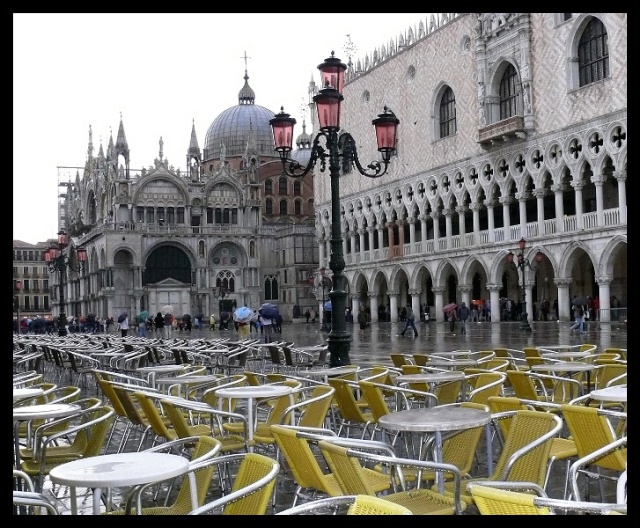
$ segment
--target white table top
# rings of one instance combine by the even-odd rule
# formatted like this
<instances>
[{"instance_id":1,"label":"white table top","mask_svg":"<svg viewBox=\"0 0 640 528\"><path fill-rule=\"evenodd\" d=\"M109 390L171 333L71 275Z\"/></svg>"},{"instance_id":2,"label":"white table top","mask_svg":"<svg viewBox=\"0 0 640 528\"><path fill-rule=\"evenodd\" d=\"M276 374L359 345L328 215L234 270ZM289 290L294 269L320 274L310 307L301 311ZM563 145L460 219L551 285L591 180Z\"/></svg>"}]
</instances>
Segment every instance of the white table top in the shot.
<instances>
[{"instance_id":1,"label":"white table top","mask_svg":"<svg viewBox=\"0 0 640 528\"><path fill-rule=\"evenodd\" d=\"M442 372L424 373L399 375L395 378L397 383L411 383L428 382L451 381L465 378L464 372L459 371L450 371L446 372Z\"/></svg>"},{"instance_id":2,"label":"white table top","mask_svg":"<svg viewBox=\"0 0 640 528\"><path fill-rule=\"evenodd\" d=\"M216 391L215 392L216 396L224 398L269 398L283 396L291 393L293 389L291 387L284 385L259 385L255 386L234 387L222 388Z\"/></svg>"},{"instance_id":3,"label":"white table top","mask_svg":"<svg viewBox=\"0 0 640 528\"><path fill-rule=\"evenodd\" d=\"M343 366L341 367L337 367L326 369L316 369L318 370L311 369L301 374L312 377L319 377L336 376L350 374L357 372L360 368L356 366Z\"/></svg>"},{"instance_id":4,"label":"white table top","mask_svg":"<svg viewBox=\"0 0 640 528\"><path fill-rule=\"evenodd\" d=\"M435 356L444 357L450 357L471 356L473 351L469 350L454 350L452 351L435 352L428 354L431 357Z\"/></svg>"},{"instance_id":5,"label":"white table top","mask_svg":"<svg viewBox=\"0 0 640 528\"><path fill-rule=\"evenodd\" d=\"M612 386L590 392L590 399L608 402L627 402L627 386Z\"/></svg>"},{"instance_id":6,"label":"white table top","mask_svg":"<svg viewBox=\"0 0 640 528\"><path fill-rule=\"evenodd\" d=\"M452 406L435 406L437 407L412 409L390 413L379 418L378 423L382 428L398 431L407 431L428 432L461 430L485 425L491 421L491 414L482 410Z\"/></svg>"},{"instance_id":7,"label":"white table top","mask_svg":"<svg viewBox=\"0 0 640 528\"><path fill-rule=\"evenodd\" d=\"M52 403L54 404L49 404L33 405L13 408L13 418L17 420L23 420L42 419L66 417L80 410L79 405L59 403L61 404Z\"/></svg>"},{"instance_id":8,"label":"white table top","mask_svg":"<svg viewBox=\"0 0 640 528\"><path fill-rule=\"evenodd\" d=\"M187 470L190 462L184 457L172 454L140 451L133 453L122 453L103 455L81 459L59 465L51 470L50 478L53 483L78 487L106 488L144 484L177 476Z\"/></svg>"},{"instance_id":9,"label":"white table top","mask_svg":"<svg viewBox=\"0 0 640 528\"><path fill-rule=\"evenodd\" d=\"M571 352L555 352L551 351L549 352L542 352L542 356L546 358L553 359L582 359L592 354L588 352L583 352L579 351Z\"/></svg>"},{"instance_id":10,"label":"white table top","mask_svg":"<svg viewBox=\"0 0 640 528\"><path fill-rule=\"evenodd\" d=\"M142 372L149 373L153 372L158 373L165 373L176 372L185 370L185 365L157 365L159 366L154 366L140 367L135 370Z\"/></svg>"},{"instance_id":11,"label":"white table top","mask_svg":"<svg viewBox=\"0 0 640 528\"><path fill-rule=\"evenodd\" d=\"M595 369L596 366L592 364L576 361L570 361L568 362L561 362L547 363L531 366L530 370L534 371L561 372L574 372L589 371Z\"/></svg>"},{"instance_id":12,"label":"white table top","mask_svg":"<svg viewBox=\"0 0 640 528\"><path fill-rule=\"evenodd\" d=\"M427 361L426 366L440 367L444 367L469 366L477 366L478 362L477 360L469 359L453 359L449 360L443 359L431 359Z\"/></svg>"},{"instance_id":13,"label":"white table top","mask_svg":"<svg viewBox=\"0 0 640 528\"><path fill-rule=\"evenodd\" d=\"M43 394L44 390L40 388L13 388L13 401L15 402L21 399L39 396Z\"/></svg>"},{"instance_id":14,"label":"white table top","mask_svg":"<svg viewBox=\"0 0 640 528\"><path fill-rule=\"evenodd\" d=\"M194 375L192 376L179 376L168 378L156 378L155 383L158 385L165 385L188 384L192 384L203 383L220 379L220 376L216 375Z\"/></svg>"}]
</instances>

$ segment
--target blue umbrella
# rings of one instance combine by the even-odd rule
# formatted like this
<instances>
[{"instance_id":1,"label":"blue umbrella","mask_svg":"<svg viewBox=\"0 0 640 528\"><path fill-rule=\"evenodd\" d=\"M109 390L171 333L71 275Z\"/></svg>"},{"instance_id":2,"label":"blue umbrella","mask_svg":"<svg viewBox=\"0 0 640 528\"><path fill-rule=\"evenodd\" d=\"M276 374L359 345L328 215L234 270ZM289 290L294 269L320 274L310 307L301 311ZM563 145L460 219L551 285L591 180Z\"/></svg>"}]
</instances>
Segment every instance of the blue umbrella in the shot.
<instances>
[{"instance_id":1,"label":"blue umbrella","mask_svg":"<svg viewBox=\"0 0 640 528\"><path fill-rule=\"evenodd\" d=\"M260 308L260 312L263 317L270 319L274 319L279 313L279 309L275 304L271 303L263 303Z\"/></svg>"},{"instance_id":2,"label":"blue umbrella","mask_svg":"<svg viewBox=\"0 0 640 528\"><path fill-rule=\"evenodd\" d=\"M233 313L238 321L249 321L252 314L252 310L245 306L243 306L239 308Z\"/></svg>"},{"instance_id":3,"label":"blue umbrella","mask_svg":"<svg viewBox=\"0 0 640 528\"><path fill-rule=\"evenodd\" d=\"M330 300L325 303L324 308L325 311L332 311L332 304L331 300Z\"/></svg>"}]
</instances>

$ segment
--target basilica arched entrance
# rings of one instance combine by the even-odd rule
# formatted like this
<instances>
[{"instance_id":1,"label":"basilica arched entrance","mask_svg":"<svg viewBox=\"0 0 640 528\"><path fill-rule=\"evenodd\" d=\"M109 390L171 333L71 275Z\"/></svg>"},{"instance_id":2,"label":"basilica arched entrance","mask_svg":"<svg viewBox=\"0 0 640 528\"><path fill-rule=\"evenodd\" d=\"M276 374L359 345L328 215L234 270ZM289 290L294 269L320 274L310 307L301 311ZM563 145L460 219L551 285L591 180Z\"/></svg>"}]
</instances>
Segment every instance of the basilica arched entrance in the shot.
<instances>
[{"instance_id":1,"label":"basilica arched entrance","mask_svg":"<svg viewBox=\"0 0 640 528\"><path fill-rule=\"evenodd\" d=\"M170 305L174 307L174 315L179 316L186 313L192 314L193 309L191 299L192 271L191 261L185 250L177 246L169 245L164 245L152 250L147 259L143 276L143 285L147 291L148 306L144 306L152 314L159 312L163 306Z\"/></svg>"}]
</instances>

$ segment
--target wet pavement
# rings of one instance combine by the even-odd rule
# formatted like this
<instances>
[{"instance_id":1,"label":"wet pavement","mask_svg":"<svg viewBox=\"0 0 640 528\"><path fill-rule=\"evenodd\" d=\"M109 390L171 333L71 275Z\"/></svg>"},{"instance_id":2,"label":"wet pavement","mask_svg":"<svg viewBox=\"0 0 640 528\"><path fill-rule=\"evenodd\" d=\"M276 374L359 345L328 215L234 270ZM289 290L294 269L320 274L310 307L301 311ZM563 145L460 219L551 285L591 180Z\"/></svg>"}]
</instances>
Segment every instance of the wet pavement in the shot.
<instances>
[{"instance_id":1,"label":"wet pavement","mask_svg":"<svg viewBox=\"0 0 640 528\"><path fill-rule=\"evenodd\" d=\"M532 346L575 345L585 343L596 344L598 352L608 347L627 348L627 328L624 324L590 322L584 334L578 335L570 332L570 322L533 322L531 332L521 331L519 322L499 323L467 323L466 335L461 334L459 322L453 334L448 323L417 323L419 335L403 337L400 333L404 327L404 323L373 323L360 337L357 325L348 325L349 331L353 332L350 353L350 363L365 366L382 363L391 365L389 354L394 353L412 354L467 349L474 351L505 347L515 349ZM284 324L282 334L274 334L274 340L281 339L294 342L296 346L307 346L326 343L327 333L321 331L319 324L301 322ZM289 473L279 475L276 507L268 509L270 514L291 506L295 485ZM559 498L563 496L566 466L564 462L557 462L553 466L548 492L550 496ZM69 514L69 489L64 487L53 486L47 479L44 492L54 500L61 514ZM221 335L235 339L236 334L233 329L226 331L208 330L175 333L174 337L184 339L217 337ZM91 514L91 495L86 490L78 489L79 514ZM604 500L615 499L615 485L604 481ZM475 475L487 475L484 457L480 455ZM595 483L592 500L599 500L600 490ZM121 497L116 489L114 496L114 504L119 504ZM465 514L477 514L477 510L471 506ZM483 441L478 449L478 453L485 453ZM111 446L118 445L119 439L112 440ZM213 480L211 491L218 492Z\"/></svg>"}]
</instances>

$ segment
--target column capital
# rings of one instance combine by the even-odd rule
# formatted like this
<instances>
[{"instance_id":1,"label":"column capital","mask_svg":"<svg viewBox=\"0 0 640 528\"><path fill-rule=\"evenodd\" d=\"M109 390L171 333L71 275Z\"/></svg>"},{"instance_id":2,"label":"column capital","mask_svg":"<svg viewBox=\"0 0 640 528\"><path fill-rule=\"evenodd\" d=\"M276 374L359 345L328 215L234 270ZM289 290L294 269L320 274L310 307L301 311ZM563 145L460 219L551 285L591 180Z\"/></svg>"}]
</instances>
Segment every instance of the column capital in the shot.
<instances>
[{"instance_id":1,"label":"column capital","mask_svg":"<svg viewBox=\"0 0 640 528\"><path fill-rule=\"evenodd\" d=\"M605 176L601 174L599 174L591 177L591 181L594 185L601 186L604 184L605 180Z\"/></svg>"},{"instance_id":2,"label":"column capital","mask_svg":"<svg viewBox=\"0 0 640 528\"><path fill-rule=\"evenodd\" d=\"M441 294L445 292L447 288L443 287L432 287L432 290L434 294Z\"/></svg>"},{"instance_id":3,"label":"column capital","mask_svg":"<svg viewBox=\"0 0 640 528\"><path fill-rule=\"evenodd\" d=\"M525 192L518 192L515 194L515 198L520 202L525 201L530 197L530 193L527 191L523 191Z\"/></svg>"},{"instance_id":4,"label":"column capital","mask_svg":"<svg viewBox=\"0 0 640 528\"><path fill-rule=\"evenodd\" d=\"M617 171L614 171L612 175L619 181L626 181L627 177L627 171L625 170L621 170Z\"/></svg>"},{"instance_id":5,"label":"column capital","mask_svg":"<svg viewBox=\"0 0 640 528\"><path fill-rule=\"evenodd\" d=\"M602 275L600 276L596 276L595 278L596 282L600 285L609 285L614 279L614 277L609 275Z\"/></svg>"},{"instance_id":6,"label":"column capital","mask_svg":"<svg viewBox=\"0 0 640 528\"><path fill-rule=\"evenodd\" d=\"M397 290L388 290L387 293L387 295L392 296L398 296L400 292Z\"/></svg>"},{"instance_id":7,"label":"column capital","mask_svg":"<svg viewBox=\"0 0 640 528\"><path fill-rule=\"evenodd\" d=\"M513 198L510 196L503 196L499 198L499 202L504 206L505 205L509 205L511 202L512 204Z\"/></svg>"},{"instance_id":8,"label":"column capital","mask_svg":"<svg viewBox=\"0 0 640 528\"><path fill-rule=\"evenodd\" d=\"M531 193L536 197L534 198L540 199L544 197L545 193L545 189L536 189Z\"/></svg>"},{"instance_id":9,"label":"column capital","mask_svg":"<svg viewBox=\"0 0 640 528\"><path fill-rule=\"evenodd\" d=\"M585 184L583 181L579 180L580 181L573 181L572 180L571 185L575 191L580 191L584 188Z\"/></svg>"},{"instance_id":10,"label":"column capital","mask_svg":"<svg viewBox=\"0 0 640 528\"><path fill-rule=\"evenodd\" d=\"M378 291L371 290L367 292L366 292L368 297L370 298L374 298L374 300L377 296Z\"/></svg>"},{"instance_id":11,"label":"column capital","mask_svg":"<svg viewBox=\"0 0 640 528\"><path fill-rule=\"evenodd\" d=\"M558 184L555 184L550 186L551 191L555 193L560 193L564 191L565 187L566 186L562 183Z\"/></svg>"},{"instance_id":12,"label":"column capital","mask_svg":"<svg viewBox=\"0 0 640 528\"><path fill-rule=\"evenodd\" d=\"M462 205L461 206L457 206L455 207L455 211L460 214L464 214L466 211L466 206Z\"/></svg>"},{"instance_id":13,"label":"column capital","mask_svg":"<svg viewBox=\"0 0 640 528\"><path fill-rule=\"evenodd\" d=\"M415 289L413 290L409 290L408 293L413 296L418 295L419 295L423 292L422 291L421 289Z\"/></svg>"},{"instance_id":14,"label":"column capital","mask_svg":"<svg viewBox=\"0 0 640 528\"><path fill-rule=\"evenodd\" d=\"M420 214L418 217L419 220L422 221L426 221L429 215L425 214Z\"/></svg>"},{"instance_id":15,"label":"column capital","mask_svg":"<svg viewBox=\"0 0 640 528\"><path fill-rule=\"evenodd\" d=\"M470 293L472 288L472 286L467 284L460 284L459 283L458 288L462 293Z\"/></svg>"},{"instance_id":16,"label":"column capital","mask_svg":"<svg viewBox=\"0 0 640 528\"><path fill-rule=\"evenodd\" d=\"M482 210L481 209L483 204L477 203L473 203L469 204L469 209L474 212Z\"/></svg>"},{"instance_id":17,"label":"column capital","mask_svg":"<svg viewBox=\"0 0 640 528\"><path fill-rule=\"evenodd\" d=\"M453 210L449 208L446 208L442 210L442 214L443 214L448 217L452 215L454 211Z\"/></svg>"},{"instance_id":18,"label":"column capital","mask_svg":"<svg viewBox=\"0 0 640 528\"><path fill-rule=\"evenodd\" d=\"M567 287L571 285L574 279L570 278L554 278L553 280L557 287Z\"/></svg>"},{"instance_id":19,"label":"column capital","mask_svg":"<svg viewBox=\"0 0 640 528\"><path fill-rule=\"evenodd\" d=\"M490 292L499 291L502 287L502 285L500 284L486 284L486 289Z\"/></svg>"}]
</instances>

